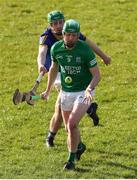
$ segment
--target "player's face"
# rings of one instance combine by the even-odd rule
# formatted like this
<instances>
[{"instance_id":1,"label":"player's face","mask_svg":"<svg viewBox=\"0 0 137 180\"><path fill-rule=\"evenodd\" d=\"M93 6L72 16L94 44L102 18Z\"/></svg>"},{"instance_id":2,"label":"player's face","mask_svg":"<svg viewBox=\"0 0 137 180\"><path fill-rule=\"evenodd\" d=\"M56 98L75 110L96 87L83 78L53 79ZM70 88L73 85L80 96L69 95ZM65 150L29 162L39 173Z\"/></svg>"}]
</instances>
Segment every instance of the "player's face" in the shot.
<instances>
[{"instance_id":1,"label":"player's face","mask_svg":"<svg viewBox=\"0 0 137 180\"><path fill-rule=\"evenodd\" d=\"M61 20L57 20L52 22L51 25L51 27L53 31L54 32L58 34L62 33L63 25L64 25L64 21L62 18Z\"/></svg>"},{"instance_id":2,"label":"player's face","mask_svg":"<svg viewBox=\"0 0 137 180\"><path fill-rule=\"evenodd\" d=\"M77 33L64 33L63 37L65 45L69 48L72 48L78 40L79 36L79 34Z\"/></svg>"}]
</instances>

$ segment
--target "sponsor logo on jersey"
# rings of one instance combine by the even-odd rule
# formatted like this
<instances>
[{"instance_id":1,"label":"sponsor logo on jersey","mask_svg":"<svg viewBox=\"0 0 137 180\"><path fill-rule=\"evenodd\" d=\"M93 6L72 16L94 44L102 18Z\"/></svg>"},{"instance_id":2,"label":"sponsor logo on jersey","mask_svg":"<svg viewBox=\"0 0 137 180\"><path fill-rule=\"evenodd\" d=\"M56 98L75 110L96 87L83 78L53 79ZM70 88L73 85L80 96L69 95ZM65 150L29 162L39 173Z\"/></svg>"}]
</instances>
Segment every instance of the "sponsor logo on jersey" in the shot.
<instances>
[{"instance_id":1,"label":"sponsor logo on jersey","mask_svg":"<svg viewBox=\"0 0 137 180\"><path fill-rule=\"evenodd\" d=\"M61 67L61 71L64 73L71 74L69 75L79 74L81 70L81 66L63 66L65 67L61 66L59 67Z\"/></svg>"}]
</instances>

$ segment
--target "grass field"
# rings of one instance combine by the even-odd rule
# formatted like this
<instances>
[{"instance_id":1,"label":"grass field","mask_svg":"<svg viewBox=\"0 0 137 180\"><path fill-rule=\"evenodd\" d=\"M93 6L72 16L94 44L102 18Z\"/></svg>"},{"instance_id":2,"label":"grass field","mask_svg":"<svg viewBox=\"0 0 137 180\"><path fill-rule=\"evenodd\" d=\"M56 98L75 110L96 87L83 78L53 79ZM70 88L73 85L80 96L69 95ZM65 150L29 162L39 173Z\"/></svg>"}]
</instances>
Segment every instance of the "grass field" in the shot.
<instances>
[{"instance_id":1,"label":"grass field","mask_svg":"<svg viewBox=\"0 0 137 180\"><path fill-rule=\"evenodd\" d=\"M137 0L80 0L82 1L74 0L70 1L66 0L45 0L26 0L22 1L18 0L0 0L0 10L1 14L0 19L0 82L0 138L0 179L16 179L20 178L33 179L56 178L61 179L70 178L75 179L79 178L83 179L92 178L112 179L117 178L137 178L137 82ZM99 47L112 57L112 64L108 67L103 64L97 56L99 63L102 79L96 90L96 96L95 100L99 105L98 113L100 117L100 126L94 127L90 119L86 116L81 121L80 126L82 138L87 147L86 151L83 155L80 162L77 163L77 171L73 172L64 172L62 169L63 165L67 158L66 135L63 125L56 137L56 146L52 149L47 149L45 145L45 138L48 131L49 122L54 110L54 105L57 93L54 89L48 103L39 100L34 107L29 106L23 103L15 107L12 102L12 94L17 87L23 91L29 90L33 85L38 74L36 61L38 50L38 42L39 36L47 25L46 18L47 13L55 9L61 10L65 13L66 19L73 18L77 19L81 24L81 31L99 45ZM47 76L45 76L38 90L38 94L44 90Z\"/></svg>"}]
</instances>

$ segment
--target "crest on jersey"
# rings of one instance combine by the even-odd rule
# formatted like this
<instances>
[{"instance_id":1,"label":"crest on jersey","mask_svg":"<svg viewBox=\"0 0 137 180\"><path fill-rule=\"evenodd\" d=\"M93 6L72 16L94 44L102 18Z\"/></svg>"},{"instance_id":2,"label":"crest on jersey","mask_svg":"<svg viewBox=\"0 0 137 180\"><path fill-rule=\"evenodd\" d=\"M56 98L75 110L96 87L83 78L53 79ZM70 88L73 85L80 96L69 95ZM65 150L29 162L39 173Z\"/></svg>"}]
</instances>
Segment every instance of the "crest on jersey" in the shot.
<instances>
[{"instance_id":1,"label":"crest on jersey","mask_svg":"<svg viewBox=\"0 0 137 180\"><path fill-rule=\"evenodd\" d=\"M77 63L81 63L81 57L76 57L76 61Z\"/></svg>"}]
</instances>

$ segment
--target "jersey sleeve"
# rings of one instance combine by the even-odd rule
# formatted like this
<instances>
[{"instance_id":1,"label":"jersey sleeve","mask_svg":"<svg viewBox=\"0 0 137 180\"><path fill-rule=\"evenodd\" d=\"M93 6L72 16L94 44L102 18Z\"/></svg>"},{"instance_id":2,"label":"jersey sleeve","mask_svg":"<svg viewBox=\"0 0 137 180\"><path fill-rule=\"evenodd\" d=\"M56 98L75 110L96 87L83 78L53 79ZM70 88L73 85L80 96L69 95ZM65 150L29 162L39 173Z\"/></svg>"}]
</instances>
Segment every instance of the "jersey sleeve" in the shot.
<instances>
[{"instance_id":1,"label":"jersey sleeve","mask_svg":"<svg viewBox=\"0 0 137 180\"><path fill-rule=\"evenodd\" d=\"M42 34L39 39L39 45L47 45L46 39L47 41L47 35L43 34Z\"/></svg>"},{"instance_id":2,"label":"jersey sleeve","mask_svg":"<svg viewBox=\"0 0 137 180\"><path fill-rule=\"evenodd\" d=\"M57 63L57 61L55 57L55 45L53 45L50 50L51 60L56 63Z\"/></svg>"},{"instance_id":3,"label":"jersey sleeve","mask_svg":"<svg viewBox=\"0 0 137 180\"><path fill-rule=\"evenodd\" d=\"M80 32L79 38L80 40L85 41L86 41L86 36L85 36L81 33Z\"/></svg>"},{"instance_id":4,"label":"jersey sleeve","mask_svg":"<svg viewBox=\"0 0 137 180\"><path fill-rule=\"evenodd\" d=\"M86 57L87 61L87 66L90 68L95 67L97 64L96 57L93 51L89 46L87 52L86 50L87 54L87 59Z\"/></svg>"},{"instance_id":5,"label":"jersey sleeve","mask_svg":"<svg viewBox=\"0 0 137 180\"><path fill-rule=\"evenodd\" d=\"M41 35L39 39L39 45L47 45L49 48L50 44L50 37L49 39L48 35Z\"/></svg>"},{"instance_id":6,"label":"jersey sleeve","mask_svg":"<svg viewBox=\"0 0 137 180\"><path fill-rule=\"evenodd\" d=\"M47 45L49 47L51 43L50 33L50 29L46 29L41 35L39 39L39 45Z\"/></svg>"}]
</instances>

